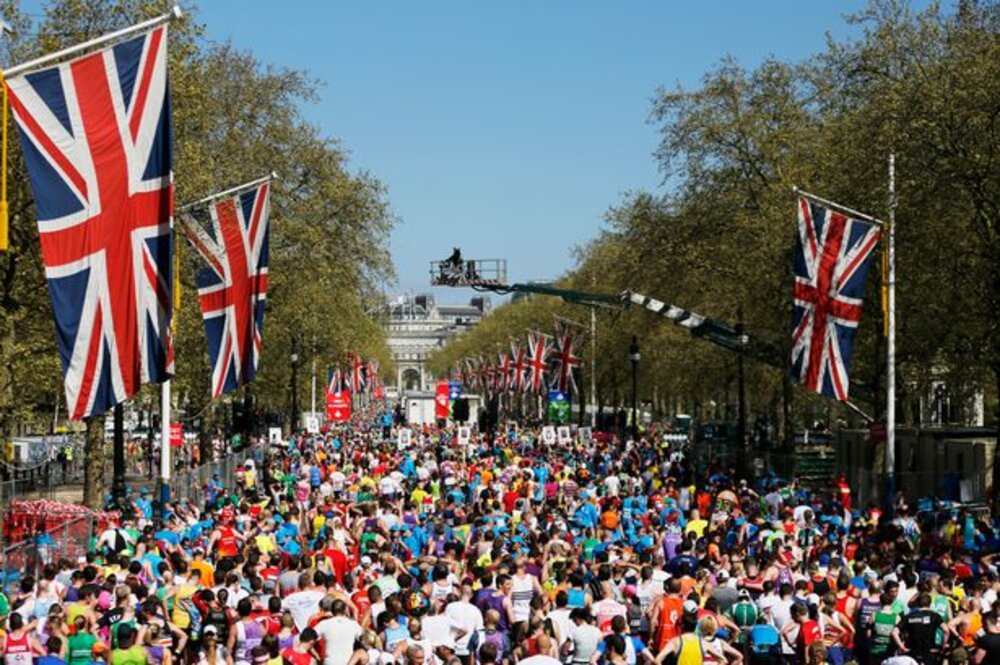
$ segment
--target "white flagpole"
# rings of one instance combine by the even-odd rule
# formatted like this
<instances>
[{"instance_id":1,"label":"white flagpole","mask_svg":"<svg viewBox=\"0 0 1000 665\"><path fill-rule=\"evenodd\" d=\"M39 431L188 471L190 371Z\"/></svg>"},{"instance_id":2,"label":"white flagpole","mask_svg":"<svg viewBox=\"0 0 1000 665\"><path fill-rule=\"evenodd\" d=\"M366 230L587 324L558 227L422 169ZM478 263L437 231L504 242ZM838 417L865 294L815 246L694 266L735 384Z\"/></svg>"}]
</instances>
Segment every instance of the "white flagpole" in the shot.
<instances>
[{"instance_id":1,"label":"white flagpole","mask_svg":"<svg viewBox=\"0 0 1000 665\"><path fill-rule=\"evenodd\" d=\"M278 174L272 171L269 175L241 184L192 202L182 205L177 208L177 212L184 212L194 207L212 202L221 198L234 195L248 190L270 181L278 179Z\"/></svg>"},{"instance_id":2,"label":"white flagpole","mask_svg":"<svg viewBox=\"0 0 1000 665\"><path fill-rule=\"evenodd\" d=\"M166 516L166 505L170 498L171 459L170 438L171 408L171 380L166 380L161 385L161 454L160 477L161 481L160 496L160 517Z\"/></svg>"},{"instance_id":3,"label":"white flagpole","mask_svg":"<svg viewBox=\"0 0 1000 665\"><path fill-rule=\"evenodd\" d=\"M591 425L596 429L598 416L597 411L596 386L596 308L591 306L590 319L591 337L590 341L591 351L590 393L589 401L591 405L592 419Z\"/></svg>"},{"instance_id":4,"label":"white flagpole","mask_svg":"<svg viewBox=\"0 0 1000 665\"><path fill-rule=\"evenodd\" d=\"M317 383L317 372L316 359L314 355L312 360L311 373L312 371L311 388L311 404L310 417L316 417L316 405Z\"/></svg>"},{"instance_id":5,"label":"white flagpole","mask_svg":"<svg viewBox=\"0 0 1000 665\"><path fill-rule=\"evenodd\" d=\"M896 328L895 315L895 210L896 206L894 153L889 154L889 222L887 247L888 257L887 314L888 319L887 334L887 371L886 437L885 446L886 504L890 516L894 505L895 491L895 431L896 427L895 398L895 332Z\"/></svg>"}]
</instances>

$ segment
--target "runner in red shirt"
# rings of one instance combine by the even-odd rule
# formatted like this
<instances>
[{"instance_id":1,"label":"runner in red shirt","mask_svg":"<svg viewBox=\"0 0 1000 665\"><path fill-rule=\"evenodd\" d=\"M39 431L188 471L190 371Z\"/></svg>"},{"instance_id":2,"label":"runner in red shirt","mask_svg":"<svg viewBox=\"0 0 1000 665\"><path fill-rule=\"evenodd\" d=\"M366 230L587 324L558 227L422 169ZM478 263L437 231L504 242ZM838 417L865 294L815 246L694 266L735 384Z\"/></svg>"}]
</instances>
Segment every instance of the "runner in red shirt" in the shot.
<instances>
[{"instance_id":1,"label":"runner in red shirt","mask_svg":"<svg viewBox=\"0 0 1000 665\"><path fill-rule=\"evenodd\" d=\"M293 645L285 649L281 652L281 656L285 665L317 665L318 661L313 653L317 640L317 634L313 628L305 628L300 634Z\"/></svg>"}]
</instances>

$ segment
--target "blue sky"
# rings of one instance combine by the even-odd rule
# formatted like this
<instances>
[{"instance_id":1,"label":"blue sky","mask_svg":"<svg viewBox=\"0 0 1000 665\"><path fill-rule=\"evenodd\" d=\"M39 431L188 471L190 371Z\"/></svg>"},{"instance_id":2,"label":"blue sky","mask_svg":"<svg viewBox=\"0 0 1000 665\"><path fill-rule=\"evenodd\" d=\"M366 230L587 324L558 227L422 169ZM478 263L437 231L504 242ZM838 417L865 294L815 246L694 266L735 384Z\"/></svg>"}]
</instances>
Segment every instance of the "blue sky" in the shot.
<instances>
[{"instance_id":1,"label":"blue sky","mask_svg":"<svg viewBox=\"0 0 1000 665\"><path fill-rule=\"evenodd\" d=\"M661 178L652 155L658 140L658 129L647 121L657 87L695 86L706 71L729 53L749 67L769 55L795 60L821 51L827 31L839 38L851 33L842 16L863 6L865 2L718 1L685 2L536 0L519 2L382 0L326 1L201 0L198 14L209 38L249 49L264 63L305 70L323 82L320 101L306 109L306 115L350 152L352 169L368 169L387 185L391 205L400 222L390 244L400 280L387 291L428 291L428 260L444 258L456 244L466 257L507 257L510 280L554 278L572 266L572 248L597 234L605 212L632 189L662 190ZM465 301L472 292L437 290L439 302Z\"/></svg>"}]
</instances>

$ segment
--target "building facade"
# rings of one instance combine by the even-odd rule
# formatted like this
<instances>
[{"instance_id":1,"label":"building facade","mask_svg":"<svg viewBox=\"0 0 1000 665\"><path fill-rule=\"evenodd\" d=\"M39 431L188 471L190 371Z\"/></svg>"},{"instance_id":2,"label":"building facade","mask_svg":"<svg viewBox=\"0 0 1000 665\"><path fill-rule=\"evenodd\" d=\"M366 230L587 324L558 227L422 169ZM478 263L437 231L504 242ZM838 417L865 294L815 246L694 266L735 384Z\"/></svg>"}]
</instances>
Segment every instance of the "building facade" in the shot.
<instances>
[{"instance_id":1,"label":"building facade","mask_svg":"<svg viewBox=\"0 0 1000 665\"><path fill-rule=\"evenodd\" d=\"M438 305L431 294L401 296L392 302L382 314L382 323L396 368L395 386L401 393L428 391L432 389L433 378L426 369L426 361L430 353L443 346L452 338L475 325L490 311L491 305L487 297L473 297L468 305Z\"/></svg>"}]
</instances>

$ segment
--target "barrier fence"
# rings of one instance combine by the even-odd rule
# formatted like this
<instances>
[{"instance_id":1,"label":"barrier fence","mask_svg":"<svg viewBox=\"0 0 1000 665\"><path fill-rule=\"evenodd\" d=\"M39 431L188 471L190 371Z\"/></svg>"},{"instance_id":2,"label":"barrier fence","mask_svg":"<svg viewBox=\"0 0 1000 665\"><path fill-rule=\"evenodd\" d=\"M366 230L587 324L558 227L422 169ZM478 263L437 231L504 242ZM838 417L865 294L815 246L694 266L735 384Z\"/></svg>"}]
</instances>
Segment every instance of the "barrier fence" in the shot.
<instances>
[{"instance_id":1,"label":"barrier fence","mask_svg":"<svg viewBox=\"0 0 1000 665\"><path fill-rule=\"evenodd\" d=\"M56 527L37 535L32 539L11 545L5 548L2 553L0 585L4 594L11 598L12 592L16 592L22 579L29 576L37 580L44 566L50 563L55 563L64 558L74 563L91 549L94 535L95 518L92 514L67 521Z\"/></svg>"},{"instance_id":2,"label":"barrier fence","mask_svg":"<svg viewBox=\"0 0 1000 665\"><path fill-rule=\"evenodd\" d=\"M0 590L9 596L26 576L38 577L44 566L64 558L74 562L92 550L97 528L95 515L88 515L69 520L23 541L6 546L0 555ZM264 449L259 445L228 454L220 459L177 474L171 480L172 500L201 504L205 497L205 488L216 473L223 487L234 487L237 469L251 458L259 468ZM69 481L75 470L65 469L54 462L47 467L48 475L42 473L43 469L29 477L14 479L0 483L0 505L6 506L8 502L20 498L43 498L52 494L47 489L57 487L60 482Z\"/></svg>"},{"instance_id":3,"label":"barrier fence","mask_svg":"<svg viewBox=\"0 0 1000 665\"><path fill-rule=\"evenodd\" d=\"M196 504L201 504L205 498L205 489L216 473L219 474L219 480L224 487L232 488L235 482L236 470L248 460L252 459L259 469L264 449L259 444L227 455L218 460L185 471L177 474L171 479L171 499L175 501L185 501Z\"/></svg>"}]
</instances>

